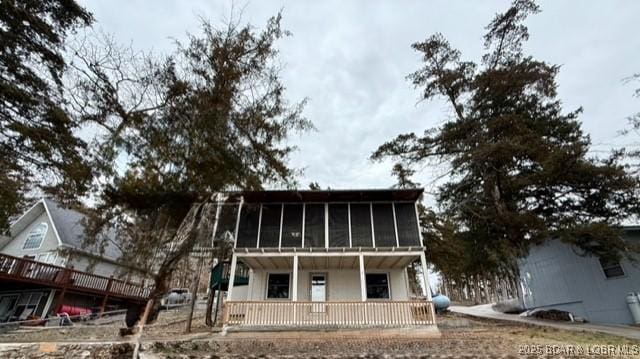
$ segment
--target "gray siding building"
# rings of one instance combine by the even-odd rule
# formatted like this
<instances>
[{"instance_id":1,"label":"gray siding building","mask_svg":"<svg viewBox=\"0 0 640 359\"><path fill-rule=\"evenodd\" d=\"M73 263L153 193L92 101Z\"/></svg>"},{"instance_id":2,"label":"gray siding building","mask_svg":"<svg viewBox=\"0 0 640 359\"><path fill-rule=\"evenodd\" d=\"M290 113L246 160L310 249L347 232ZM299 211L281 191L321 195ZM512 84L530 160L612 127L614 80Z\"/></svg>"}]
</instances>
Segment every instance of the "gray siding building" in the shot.
<instances>
[{"instance_id":1,"label":"gray siding building","mask_svg":"<svg viewBox=\"0 0 640 359\"><path fill-rule=\"evenodd\" d=\"M605 263L594 256L582 256L580 250L558 240L554 240L532 249L528 257L520 262L521 281L524 305L527 310L538 308L545 309L556 309L570 312L593 323L612 324L634 324L626 302L626 297L629 292L640 292L640 260L635 263L624 259L618 263ZM636 242L640 241L640 227L627 227L625 231L625 239Z\"/></svg>"}]
</instances>

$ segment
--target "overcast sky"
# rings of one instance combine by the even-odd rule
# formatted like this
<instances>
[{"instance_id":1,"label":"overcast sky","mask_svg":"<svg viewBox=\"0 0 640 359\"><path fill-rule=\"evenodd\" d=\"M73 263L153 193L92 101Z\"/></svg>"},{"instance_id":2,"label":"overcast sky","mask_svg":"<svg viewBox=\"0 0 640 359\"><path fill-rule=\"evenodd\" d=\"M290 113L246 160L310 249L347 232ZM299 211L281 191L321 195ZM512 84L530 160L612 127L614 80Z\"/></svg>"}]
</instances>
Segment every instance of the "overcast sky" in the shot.
<instances>
[{"instance_id":1,"label":"overcast sky","mask_svg":"<svg viewBox=\"0 0 640 359\"><path fill-rule=\"evenodd\" d=\"M235 8L244 7L242 20L262 28L268 18L283 9L283 25L294 35L279 42L280 58L285 65L282 75L289 100L293 102L309 98L305 114L319 130L291 139L300 148L290 159L291 166L305 169L299 183L305 188L311 180L332 188L385 188L395 183L390 174L391 163L372 163L367 159L377 146L401 133L415 131L419 133L449 118L450 110L442 101L418 102L419 92L404 78L420 66L419 57L409 46L439 31L463 54L463 59L477 61L482 54L482 38L484 27L496 13L506 9L511 1L256 1L235 1ZM633 89L640 84L624 84L622 79L640 71L639 1L540 1L542 13L531 17L527 23L531 36L525 50L539 59L562 65L558 79L560 97L567 112L583 105L583 129L592 136L595 153L633 142L634 137L619 137L618 132L626 127L626 117L640 110L640 100L632 97ZM96 27L137 48L163 53L173 50L173 39L183 40L187 32L199 33L199 16L221 25L229 16L232 2L207 0L196 1L80 0L97 19ZM415 177L430 190L436 169L427 167Z\"/></svg>"}]
</instances>

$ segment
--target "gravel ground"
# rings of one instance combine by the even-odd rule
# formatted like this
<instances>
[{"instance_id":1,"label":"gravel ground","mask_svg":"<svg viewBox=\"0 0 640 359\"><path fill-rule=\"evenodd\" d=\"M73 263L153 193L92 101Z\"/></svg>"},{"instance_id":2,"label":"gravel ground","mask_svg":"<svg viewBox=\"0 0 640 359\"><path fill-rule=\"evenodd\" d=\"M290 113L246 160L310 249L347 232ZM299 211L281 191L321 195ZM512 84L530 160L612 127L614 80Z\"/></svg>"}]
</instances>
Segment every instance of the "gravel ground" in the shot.
<instances>
[{"instance_id":1,"label":"gravel ground","mask_svg":"<svg viewBox=\"0 0 640 359\"><path fill-rule=\"evenodd\" d=\"M530 326L514 323L471 318L455 314L449 314L437 317L442 337L421 340L391 339L376 339L374 334L370 337L361 339L327 340L259 339L235 339L221 336L204 325L201 313L197 314L193 324L193 335L183 336L185 311L162 313L157 323L146 328L141 356L145 358L536 358L540 357L557 358L572 358L617 357L610 353L612 349L627 349L632 355L634 350L640 351L640 343L614 336ZM75 327L6 334L0 336L0 342L22 342L67 341L67 345L59 342L52 350L43 351L42 344L17 344L8 351L0 351L0 357L18 358L27 357L55 358L98 357L131 357L131 345L127 343L113 343L124 339L117 336L117 325L100 327ZM621 354L621 358L640 357ZM95 342L83 346L82 341Z\"/></svg>"}]
</instances>

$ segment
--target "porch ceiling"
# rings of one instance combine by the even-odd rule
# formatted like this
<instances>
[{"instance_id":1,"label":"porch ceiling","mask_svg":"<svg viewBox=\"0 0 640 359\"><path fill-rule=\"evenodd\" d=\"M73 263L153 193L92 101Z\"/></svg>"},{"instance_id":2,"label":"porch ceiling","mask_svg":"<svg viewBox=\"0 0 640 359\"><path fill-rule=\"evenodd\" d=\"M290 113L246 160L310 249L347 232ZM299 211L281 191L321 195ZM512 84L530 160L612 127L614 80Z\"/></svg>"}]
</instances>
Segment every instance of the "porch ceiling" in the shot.
<instances>
[{"instance_id":1,"label":"porch ceiling","mask_svg":"<svg viewBox=\"0 0 640 359\"><path fill-rule=\"evenodd\" d=\"M359 269L359 256L298 256L299 270L341 269ZM398 255L388 256L381 255L371 256L364 256L364 263L365 269L401 269L407 266L412 262L419 259L419 256L407 254L402 256ZM245 256L237 258L253 269L276 269L280 270L293 268L293 256L270 256L266 254L257 256Z\"/></svg>"}]
</instances>

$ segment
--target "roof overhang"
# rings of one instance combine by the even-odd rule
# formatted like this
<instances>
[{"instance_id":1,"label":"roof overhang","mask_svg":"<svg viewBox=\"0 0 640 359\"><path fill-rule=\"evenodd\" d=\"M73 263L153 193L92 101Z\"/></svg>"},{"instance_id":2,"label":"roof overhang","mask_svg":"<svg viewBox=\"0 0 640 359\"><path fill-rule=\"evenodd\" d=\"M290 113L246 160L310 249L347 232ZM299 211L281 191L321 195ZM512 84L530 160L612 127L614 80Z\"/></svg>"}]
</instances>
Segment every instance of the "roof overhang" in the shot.
<instances>
[{"instance_id":1,"label":"roof overhang","mask_svg":"<svg viewBox=\"0 0 640 359\"><path fill-rule=\"evenodd\" d=\"M425 248L420 247L399 247L394 249L388 248L381 250L373 248L340 248L318 249L304 248L289 250L236 249L234 255L242 262L253 269L262 270L291 270L293 266L293 258L297 256L300 270L347 269L359 269L359 256L363 257L365 270L402 269L419 259Z\"/></svg>"},{"instance_id":2,"label":"roof overhang","mask_svg":"<svg viewBox=\"0 0 640 359\"><path fill-rule=\"evenodd\" d=\"M278 190L256 191L248 191L238 192L229 197L242 197L245 203L270 203L323 202L366 202L403 201L414 202L418 200L424 191L421 187L414 189L366 189L344 190Z\"/></svg>"},{"instance_id":3,"label":"roof overhang","mask_svg":"<svg viewBox=\"0 0 640 359\"><path fill-rule=\"evenodd\" d=\"M45 207L43 199L39 200L33 205L16 220L12 223L11 223L9 232L12 239L21 232L30 224L43 213L46 212Z\"/></svg>"}]
</instances>

